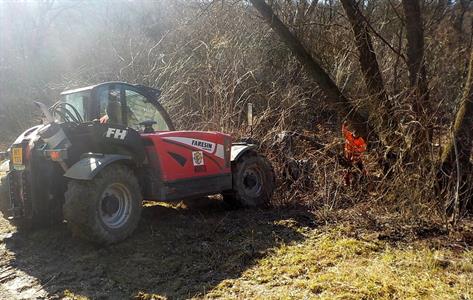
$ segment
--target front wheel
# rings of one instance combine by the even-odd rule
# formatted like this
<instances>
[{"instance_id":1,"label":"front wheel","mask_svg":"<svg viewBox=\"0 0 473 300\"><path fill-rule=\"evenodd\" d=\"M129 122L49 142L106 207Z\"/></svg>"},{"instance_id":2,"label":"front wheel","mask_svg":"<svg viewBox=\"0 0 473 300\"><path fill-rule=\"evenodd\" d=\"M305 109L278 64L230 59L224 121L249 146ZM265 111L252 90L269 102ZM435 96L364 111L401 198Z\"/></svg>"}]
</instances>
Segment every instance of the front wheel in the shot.
<instances>
[{"instance_id":1,"label":"front wheel","mask_svg":"<svg viewBox=\"0 0 473 300\"><path fill-rule=\"evenodd\" d=\"M267 159L255 153L251 152L241 157L234 163L232 172L233 182L233 189L230 191L225 191L223 194L224 201L232 207L252 207L269 205L275 186L275 177L273 169L271 165Z\"/></svg>"},{"instance_id":2,"label":"front wheel","mask_svg":"<svg viewBox=\"0 0 473 300\"><path fill-rule=\"evenodd\" d=\"M0 176L0 211L3 215L4 219L8 217L8 211L10 208L10 201L9 190L6 176Z\"/></svg>"},{"instance_id":3,"label":"front wheel","mask_svg":"<svg viewBox=\"0 0 473 300\"><path fill-rule=\"evenodd\" d=\"M142 207L142 198L139 184L132 170L122 165L112 165L107 167L102 171L91 181L86 181L74 180L69 182L67 191L65 195L64 216L68 224L74 235L98 244L108 244L120 241L130 236L137 226L140 218Z\"/></svg>"}]
</instances>

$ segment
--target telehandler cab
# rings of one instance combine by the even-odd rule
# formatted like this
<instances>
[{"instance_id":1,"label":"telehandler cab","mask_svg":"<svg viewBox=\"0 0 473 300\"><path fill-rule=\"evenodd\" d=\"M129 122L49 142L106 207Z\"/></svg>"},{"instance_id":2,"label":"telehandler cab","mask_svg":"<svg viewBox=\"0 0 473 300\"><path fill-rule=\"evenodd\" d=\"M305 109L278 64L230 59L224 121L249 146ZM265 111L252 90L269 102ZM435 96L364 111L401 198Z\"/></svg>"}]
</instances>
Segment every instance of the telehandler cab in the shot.
<instances>
[{"instance_id":1,"label":"telehandler cab","mask_svg":"<svg viewBox=\"0 0 473 300\"><path fill-rule=\"evenodd\" d=\"M61 99L49 109L43 104L37 103L44 115L43 124L30 128L20 135L3 156L5 160L0 167L7 175L1 178L0 193L0 209L5 217L21 229L53 224L65 220L74 235L96 243L107 244L120 241L128 237L137 226L141 213L143 200L172 201L220 193L230 206L251 207L267 204L270 200L275 184L274 172L269 162L259 154L254 144L232 142L231 136L220 132L176 131L170 117L158 101L160 91L153 88L119 82L109 82L61 93Z\"/></svg>"}]
</instances>

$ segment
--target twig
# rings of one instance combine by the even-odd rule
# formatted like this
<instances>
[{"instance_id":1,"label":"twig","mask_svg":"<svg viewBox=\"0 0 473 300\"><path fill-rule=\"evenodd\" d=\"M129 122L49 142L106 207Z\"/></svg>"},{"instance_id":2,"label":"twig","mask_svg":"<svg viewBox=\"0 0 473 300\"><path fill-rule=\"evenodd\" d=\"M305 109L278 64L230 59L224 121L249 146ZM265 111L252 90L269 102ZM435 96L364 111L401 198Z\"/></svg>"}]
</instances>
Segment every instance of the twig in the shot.
<instances>
[{"instance_id":1,"label":"twig","mask_svg":"<svg viewBox=\"0 0 473 300\"><path fill-rule=\"evenodd\" d=\"M456 183L456 187L454 203L453 221L453 225L455 226L457 221L459 205L459 198L460 178L460 165L458 157L458 153L457 142L455 136L453 138L453 143L455 154L456 160L457 178Z\"/></svg>"},{"instance_id":2,"label":"twig","mask_svg":"<svg viewBox=\"0 0 473 300\"><path fill-rule=\"evenodd\" d=\"M4 282L9 280L11 277L15 275L15 272L14 271L10 273L1 277L0 278L0 283L4 283Z\"/></svg>"},{"instance_id":3,"label":"twig","mask_svg":"<svg viewBox=\"0 0 473 300\"><path fill-rule=\"evenodd\" d=\"M43 289L53 280L59 275L62 273L60 272L56 274L50 278L47 282L42 285L35 291L33 295L37 293Z\"/></svg>"},{"instance_id":4,"label":"twig","mask_svg":"<svg viewBox=\"0 0 473 300\"><path fill-rule=\"evenodd\" d=\"M407 63L407 61L404 55L398 51L374 29L370 22L367 19L361 11L357 5L355 5L355 9L357 10L359 14L363 19L366 24L370 29L383 43L387 45L389 49L390 49L399 57L406 63Z\"/></svg>"}]
</instances>

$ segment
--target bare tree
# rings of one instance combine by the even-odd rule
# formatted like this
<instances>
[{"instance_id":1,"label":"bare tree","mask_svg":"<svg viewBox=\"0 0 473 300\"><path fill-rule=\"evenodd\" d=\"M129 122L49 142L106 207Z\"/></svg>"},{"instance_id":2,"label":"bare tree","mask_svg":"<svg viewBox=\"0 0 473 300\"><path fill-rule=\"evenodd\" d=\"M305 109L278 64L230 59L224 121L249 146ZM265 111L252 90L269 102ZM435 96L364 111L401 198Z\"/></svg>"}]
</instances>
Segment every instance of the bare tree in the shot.
<instances>
[{"instance_id":1,"label":"bare tree","mask_svg":"<svg viewBox=\"0 0 473 300\"><path fill-rule=\"evenodd\" d=\"M341 0L342 5L349 20L355 36L355 41L359 56L360 66L363 74L366 87L371 98L368 102L368 109L370 113L370 120L374 126L378 129L378 132L390 132L385 130L390 128L390 119L392 107L385 89L382 75L370 35L368 31L368 27L357 3L353 0Z\"/></svg>"},{"instance_id":2,"label":"bare tree","mask_svg":"<svg viewBox=\"0 0 473 300\"><path fill-rule=\"evenodd\" d=\"M271 7L263 0L249 0L259 12L265 20L278 35L281 39L291 50L310 75L318 84L321 89L326 95L329 103L339 114L343 118L347 118L355 129L361 136L368 137L369 135L373 136L374 132L370 130L368 121L365 117L358 113L349 100L341 91L329 75L317 61L313 59L309 52L305 48L301 42L278 17L274 13Z\"/></svg>"},{"instance_id":3,"label":"bare tree","mask_svg":"<svg viewBox=\"0 0 473 300\"><path fill-rule=\"evenodd\" d=\"M409 73L409 82L414 94L414 111L418 117L423 115L427 111L429 107L428 103L429 99L428 85L424 51L424 32L422 15L419 0L403 0L402 2L404 11L406 28L407 46L407 61Z\"/></svg>"},{"instance_id":4,"label":"bare tree","mask_svg":"<svg viewBox=\"0 0 473 300\"><path fill-rule=\"evenodd\" d=\"M470 161L470 157L472 153L473 139L473 134L472 130L473 126L473 50L470 55L469 70L461 102L456 115L452 130L451 138L444 150L442 156L442 171L449 176L456 167L455 165L458 160L460 169L469 170Z\"/></svg>"}]
</instances>

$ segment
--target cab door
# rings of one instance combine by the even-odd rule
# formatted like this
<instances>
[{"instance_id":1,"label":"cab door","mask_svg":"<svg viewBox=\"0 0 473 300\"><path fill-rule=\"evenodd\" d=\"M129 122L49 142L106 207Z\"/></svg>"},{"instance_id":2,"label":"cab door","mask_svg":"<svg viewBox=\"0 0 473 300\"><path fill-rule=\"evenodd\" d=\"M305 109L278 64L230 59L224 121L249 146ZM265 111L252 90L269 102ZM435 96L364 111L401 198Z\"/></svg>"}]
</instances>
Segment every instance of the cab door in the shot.
<instances>
[{"instance_id":1,"label":"cab door","mask_svg":"<svg viewBox=\"0 0 473 300\"><path fill-rule=\"evenodd\" d=\"M162 112L152 101L149 97L145 96L136 89L129 87L125 86L123 91L124 99L124 114L126 117L126 124L127 126L141 132L143 126L139 124L145 121L154 121L157 123L153 126L156 131L167 131L171 130L170 126L167 121Z\"/></svg>"},{"instance_id":2,"label":"cab door","mask_svg":"<svg viewBox=\"0 0 473 300\"><path fill-rule=\"evenodd\" d=\"M96 119L101 119L107 116L108 118L107 123L113 123L129 127L139 131L142 129L141 122L152 120L158 123L153 127L158 131L174 130L174 127L168 114L160 104L157 99L159 95L159 90L147 87L137 86L119 82L110 82L95 87L93 91L93 98L95 99L91 114ZM115 112L113 116L109 116L111 111ZM116 109L117 107L119 111L117 114Z\"/></svg>"}]
</instances>

